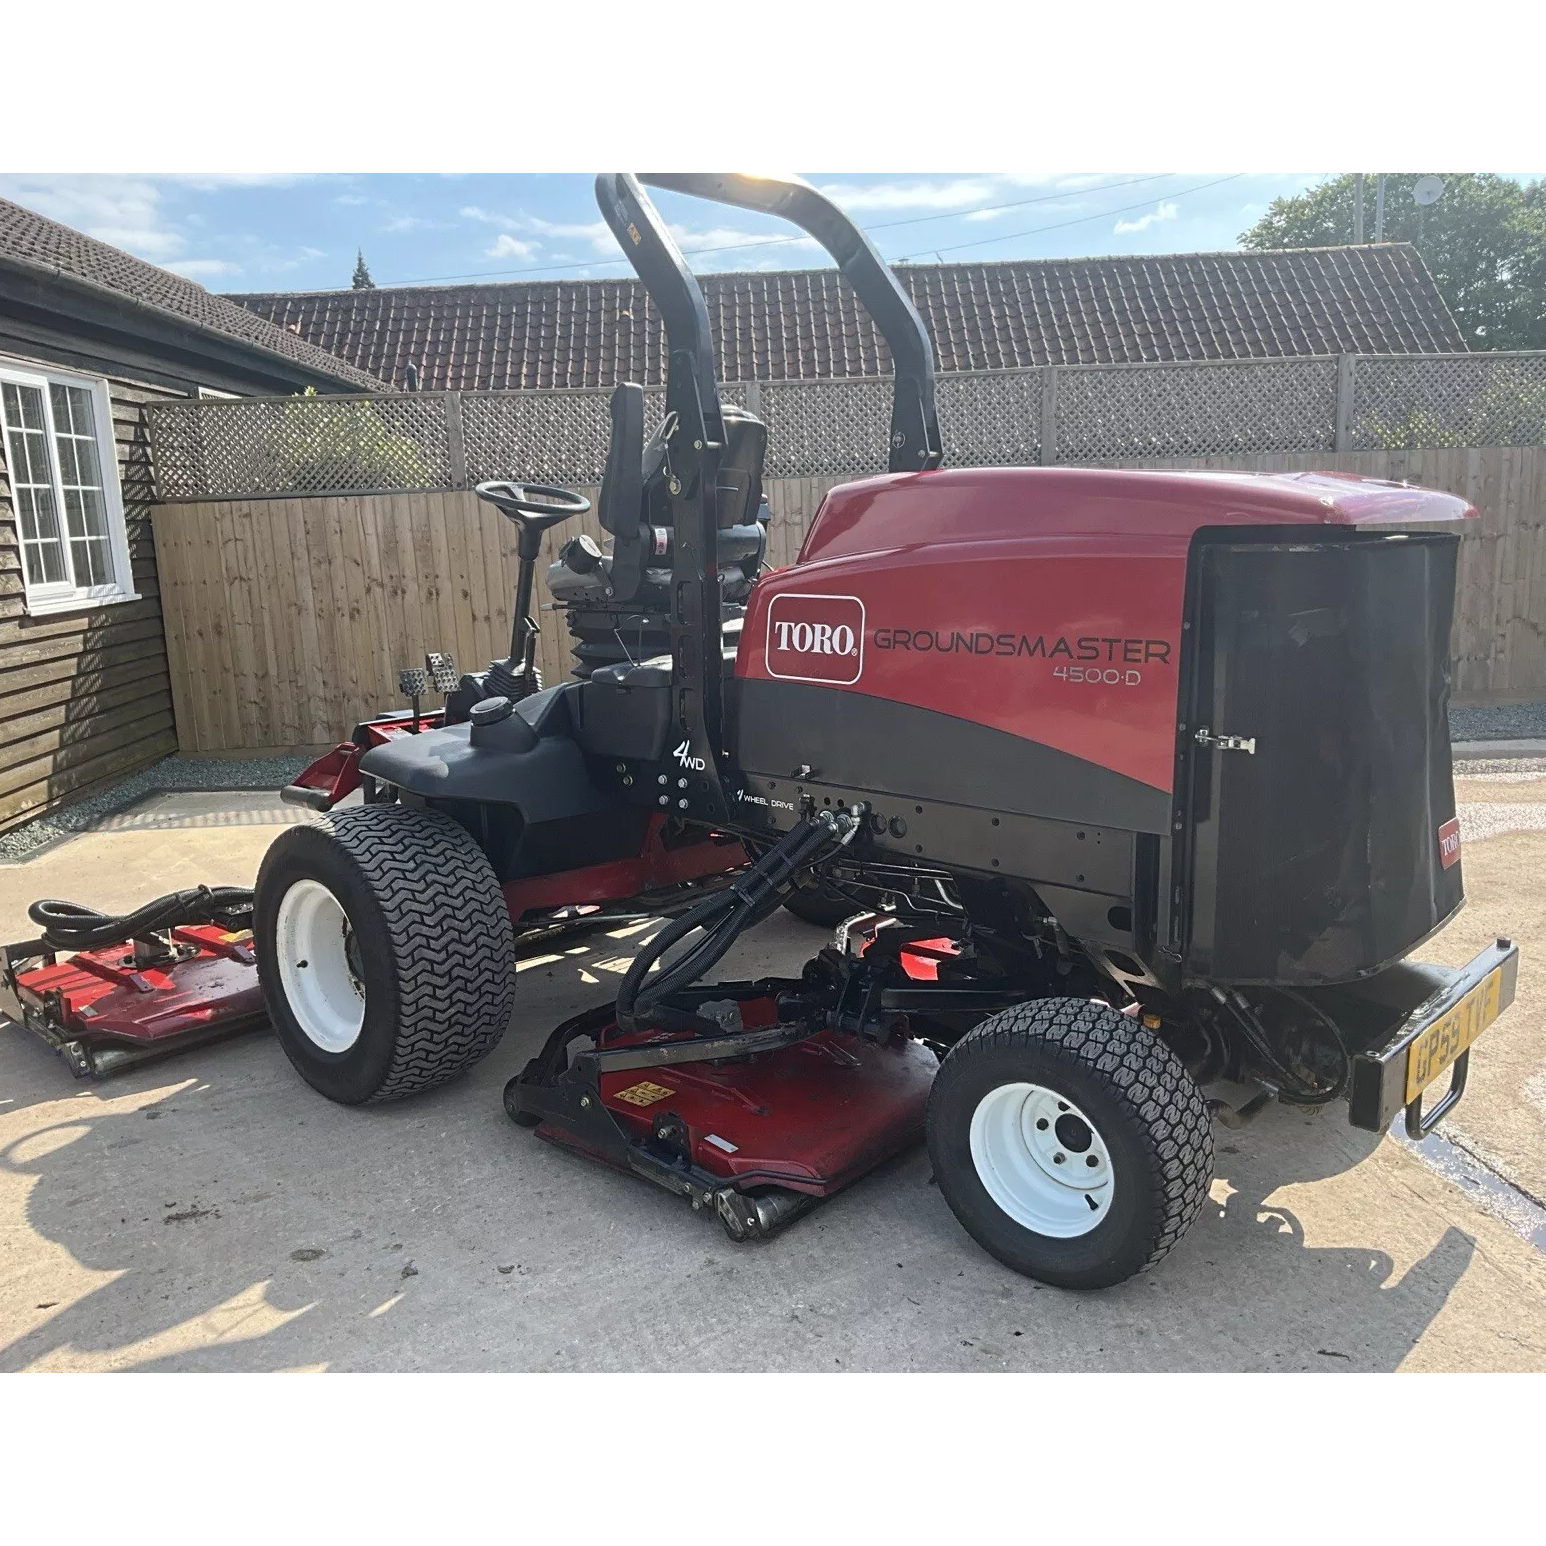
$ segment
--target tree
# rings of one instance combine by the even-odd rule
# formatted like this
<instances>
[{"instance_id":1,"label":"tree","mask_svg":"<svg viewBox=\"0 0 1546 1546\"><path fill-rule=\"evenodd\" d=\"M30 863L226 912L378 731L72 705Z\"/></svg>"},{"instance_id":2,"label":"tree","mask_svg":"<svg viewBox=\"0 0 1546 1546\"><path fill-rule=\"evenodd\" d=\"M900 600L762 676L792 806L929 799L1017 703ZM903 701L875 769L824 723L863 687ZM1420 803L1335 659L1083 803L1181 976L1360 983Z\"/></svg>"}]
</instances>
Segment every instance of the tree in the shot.
<instances>
[{"instance_id":1,"label":"tree","mask_svg":"<svg viewBox=\"0 0 1546 1546\"><path fill-rule=\"evenodd\" d=\"M1383 235L1386 242L1410 242L1417 248L1471 350L1546 349L1546 181L1523 184L1492 174L1444 174L1444 192L1436 204L1417 206L1411 191L1420 174L1387 175ZM1275 199L1264 216L1239 237L1243 247L1258 249L1349 245L1353 239L1354 177L1345 173L1294 197ZM1365 174L1365 233L1372 236L1376 177Z\"/></svg>"},{"instance_id":2,"label":"tree","mask_svg":"<svg viewBox=\"0 0 1546 1546\"><path fill-rule=\"evenodd\" d=\"M353 272L351 285L354 290L371 289L376 287L363 256L362 250L357 250L357 261Z\"/></svg>"}]
</instances>

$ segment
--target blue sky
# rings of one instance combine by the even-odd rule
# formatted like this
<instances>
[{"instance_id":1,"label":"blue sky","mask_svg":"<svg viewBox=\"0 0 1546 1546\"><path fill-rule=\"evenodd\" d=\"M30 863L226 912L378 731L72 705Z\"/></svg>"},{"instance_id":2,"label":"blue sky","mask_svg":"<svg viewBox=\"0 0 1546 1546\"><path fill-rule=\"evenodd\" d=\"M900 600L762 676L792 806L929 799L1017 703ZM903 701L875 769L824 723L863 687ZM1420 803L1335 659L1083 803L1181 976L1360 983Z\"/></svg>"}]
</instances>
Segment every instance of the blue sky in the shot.
<instances>
[{"instance_id":1,"label":"blue sky","mask_svg":"<svg viewBox=\"0 0 1546 1546\"><path fill-rule=\"evenodd\" d=\"M570 174L207 176L0 174L0 194L221 291L346 288L358 248L379 284L620 276L628 272L594 205L589 176ZM1302 191L1325 174L1117 173L1089 174L802 174L836 198L869 232L888 260L940 261L1227 249L1275 197ZM777 220L661 193L659 205L697 270L807 268L824 260L820 250Z\"/></svg>"}]
</instances>

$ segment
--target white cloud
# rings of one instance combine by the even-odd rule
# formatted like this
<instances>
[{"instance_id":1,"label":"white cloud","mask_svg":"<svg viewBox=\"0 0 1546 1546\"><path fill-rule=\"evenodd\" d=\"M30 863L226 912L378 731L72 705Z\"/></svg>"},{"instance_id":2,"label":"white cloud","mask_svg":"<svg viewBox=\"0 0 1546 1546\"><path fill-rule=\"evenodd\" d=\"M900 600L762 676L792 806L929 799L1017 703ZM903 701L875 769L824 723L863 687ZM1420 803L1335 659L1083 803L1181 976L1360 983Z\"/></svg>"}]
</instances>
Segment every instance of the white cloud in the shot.
<instances>
[{"instance_id":1,"label":"white cloud","mask_svg":"<svg viewBox=\"0 0 1546 1546\"><path fill-rule=\"evenodd\" d=\"M218 259L190 259L170 262L161 265L170 271L190 279L197 279L241 272L241 266L235 263Z\"/></svg>"},{"instance_id":2,"label":"white cloud","mask_svg":"<svg viewBox=\"0 0 1546 1546\"><path fill-rule=\"evenodd\" d=\"M278 274L305 267L328 254L313 246L282 246L258 236L228 231L212 236L203 216L193 211L173 219L166 206L177 197L173 185L202 192L225 186L272 185L300 180L288 175L219 174L172 177L106 174L34 175L0 175L0 195L190 279L212 279L235 274ZM190 241L209 252L210 246L228 256L188 255Z\"/></svg>"},{"instance_id":3,"label":"white cloud","mask_svg":"<svg viewBox=\"0 0 1546 1546\"><path fill-rule=\"evenodd\" d=\"M421 229L430 229L438 223L423 217L412 215L400 215L389 220L383 228L387 233L406 233Z\"/></svg>"},{"instance_id":4,"label":"white cloud","mask_svg":"<svg viewBox=\"0 0 1546 1546\"><path fill-rule=\"evenodd\" d=\"M1155 210L1134 220L1118 220L1113 227L1113 234L1128 234L1143 231L1157 223L1175 219L1178 215L1178 205L1172 202L1161 202Z\"/></svg>"},{"instance_id":5,"label":"white cloud","mask_svg":"<svg viewBox=\"0 0 1546 1546\"><path fill-rule=\"evenodd\" d=\"M358 207L367 205L375 201L366 196L358 194L342 194L335 196L332 202L337 205L347 207Z\"/></svg>"},{"instance_id":6,"label":"white cloud","mask_svg":"<svg viewBox=\"0 0 1546 1546\"><path fill-rule=\"evenodd\" d=\"M518 222L509 217L475 206L463 206L458 213L465 218L510 229L517 228Z\"/></svg>"},{"instance_id":7,"label":"white cloud","mask_svg":"<svg viewBox=\"0 0 1546 1546\"><path fill-rule=\"evenodd\" d=\"M500 234L494 243L485 250L488 257L514 257L524 259L536 256L540 249L537 244L519 239L506 232Z\"/></svg>"}]
</instances>

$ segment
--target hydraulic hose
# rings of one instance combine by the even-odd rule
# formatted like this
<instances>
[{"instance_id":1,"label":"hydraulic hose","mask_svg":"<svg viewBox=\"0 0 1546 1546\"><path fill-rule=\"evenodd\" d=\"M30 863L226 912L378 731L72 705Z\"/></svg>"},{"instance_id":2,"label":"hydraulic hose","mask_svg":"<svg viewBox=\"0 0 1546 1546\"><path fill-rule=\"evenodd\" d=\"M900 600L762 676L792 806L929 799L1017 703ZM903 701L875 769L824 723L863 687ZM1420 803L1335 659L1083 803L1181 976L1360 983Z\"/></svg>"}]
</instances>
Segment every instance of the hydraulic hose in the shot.
<instances>
[{"instance_id":1,"label":"hydraulic hose","mask_svg":"<svg viewBox=\"0 0 1546 1546\"><path fill-rule=\"evenodd\" d=\"M100 948L173 927L233 921L231 915L251 911L253 890L235 886L209 887L204 885L162 896L127 914L112 915L75 903L53 899L35 901L28 909L28 917L43 929L43 941L53 949L73 952Z\"/></svg>"},{"instance_id":2,"label":"hydraulic hose","mask_svg":"<svg viewBox=\"0 0 1546 1546\"><path fill-rule=\"evenodd\" d=\"M663 999L701 977L724 956L742 932L769 916L781 903L784 889L795 874L811 865L829 849L845 845L857 832L867 810L863 806L827 811L802 821L726 888L705 899L662 930L636 958L625 975L616 1002L616 1023L626 1031L645 1029L647 1023L670 1021L670 1026L712 1032L721 1028L699 1018L657 1008ZM646 984L646 979L668 950L698 929L704 936Z\"/></svg>"}]
</instances>

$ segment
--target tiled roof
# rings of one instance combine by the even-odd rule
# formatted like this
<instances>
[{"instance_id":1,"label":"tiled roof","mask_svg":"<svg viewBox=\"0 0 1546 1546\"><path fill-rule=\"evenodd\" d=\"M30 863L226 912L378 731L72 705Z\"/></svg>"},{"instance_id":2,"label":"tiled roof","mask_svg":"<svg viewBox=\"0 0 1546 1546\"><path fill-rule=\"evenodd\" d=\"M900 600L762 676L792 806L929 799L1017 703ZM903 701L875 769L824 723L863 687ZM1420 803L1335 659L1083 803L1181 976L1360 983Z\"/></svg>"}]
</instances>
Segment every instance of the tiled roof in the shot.
<instances>
[{"instance_id":1,"label":"tiled roof","mask_svg":"<svg viewBox=\"0 0 1546 1546\"><path fill-rule=\"evenodd\" d=\"M1421 259L1409 244L1319 249L903 266L896 269L933 335L939 368L946 371L1071 364L1365 353L1463 352L1465 344ZM623 379L660 381L664 339L659 318L634 280L597 280L235 295L245 307L397 385L404 384L409 362L420 368L422 387L459 389L610 386ZM889 356L866 313L834 269L789 272L712 274L701 277L724 381L857 376L889 371Z\"/></svg>"},{"instance_id":2,"label":"tiled roof","mask_svg":"<svg viewBox=\"0 0 1546 1546\"><path fill-rule=\"evenodd\" d=\"M366 370L318 348L296 332L274 324L224 296L212 294L197 284L5 199L0 199L0 263L7 259L60 274L103 291L114 293L206 331L215 332L287 361L322 380L377 390L384 384Z\"/></svg>"}]
</instances>

